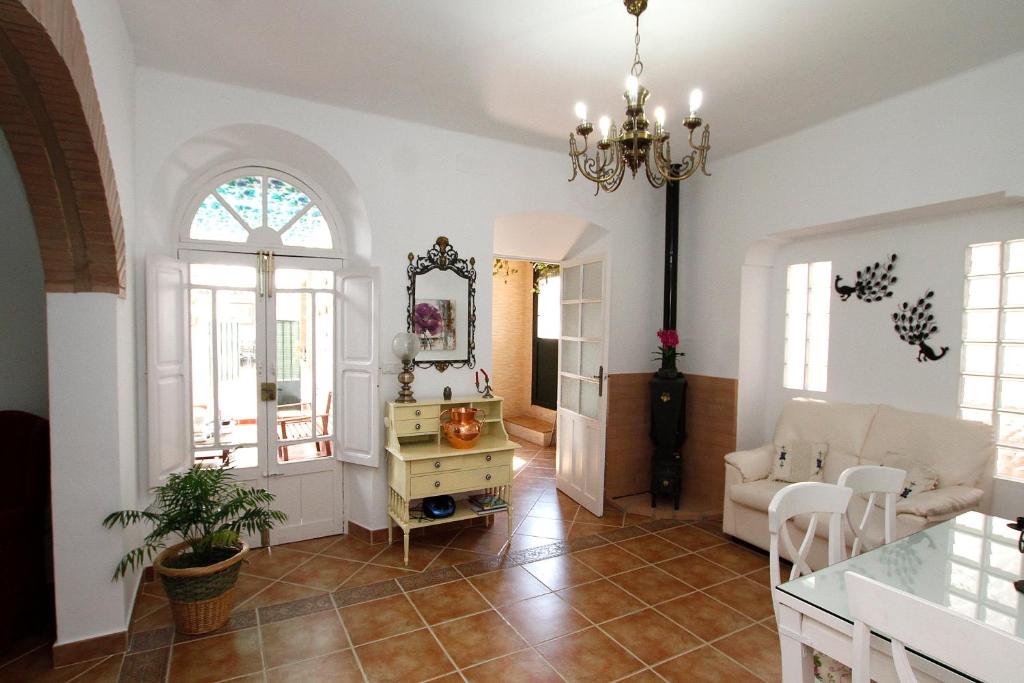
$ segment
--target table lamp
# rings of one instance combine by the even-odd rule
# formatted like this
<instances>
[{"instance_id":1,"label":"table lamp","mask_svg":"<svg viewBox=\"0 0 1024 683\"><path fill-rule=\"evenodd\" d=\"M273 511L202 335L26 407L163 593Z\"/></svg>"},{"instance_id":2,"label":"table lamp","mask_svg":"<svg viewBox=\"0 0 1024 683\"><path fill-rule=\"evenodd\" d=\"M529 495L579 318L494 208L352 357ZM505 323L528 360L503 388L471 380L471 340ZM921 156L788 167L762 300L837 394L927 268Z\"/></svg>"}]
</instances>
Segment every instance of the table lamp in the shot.
<instances>
[{"instance_id":1,"label":"table lamp","mask_svg":"<svg viewBox=\"0 0 1024 683\"><path fill-rule=\"evenodd\" d=\"M392 343L393 353L403 362L403 371L397 376L401 386L396 403L412 403L417 401L413 398L411 385L414 380L413 362L420 348L420 342L417 335L409 332L396 334Z\"/></svg>"}]
</instances>

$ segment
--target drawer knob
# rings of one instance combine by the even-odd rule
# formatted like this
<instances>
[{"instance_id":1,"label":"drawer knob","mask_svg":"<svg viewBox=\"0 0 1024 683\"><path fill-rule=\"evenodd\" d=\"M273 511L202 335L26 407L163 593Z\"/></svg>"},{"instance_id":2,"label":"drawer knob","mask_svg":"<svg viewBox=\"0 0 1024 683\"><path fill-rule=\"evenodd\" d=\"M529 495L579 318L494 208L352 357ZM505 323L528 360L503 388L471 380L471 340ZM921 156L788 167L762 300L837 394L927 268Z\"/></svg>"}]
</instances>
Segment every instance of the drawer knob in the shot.
<instances>
[{"instance_id":1,"label":"drawer knob","mask_svg":"<svg viewBox=\"0 0 1024 683\"><path fill-rule=\"evenodd\" d=\"M485 456L485 460L489 462L492 460L492 455L489 454Z\"/></svg>"},{"instance_id":2,"label":"drawer knob","mask_svg":"<svg viewBox=\"0 0 1024 683\"><path fill-rule=\"evenodd\" d=\"M485 480L489 481L490 479L491 481L492 476L489 472L487 475L486 473Z\"/></svg>"},{"instance_id":3,"label":"drawer knob","mask_svg":"<svg viewBox=\"0 0 1024 683\"><path fill-rule=\"evenodd\" d=\"M435 461L434 463L434 467L435 469L439 469L441 465L440 461Z\"/></svg>"},{"instance_id":4,"label":"drawer knob","mask_svg":"<svg viewBox=\"0 0 1024 683\"><path fill-rule=\"evenodd\" d=\"M422 429L421 428L421 424L420 423L416 423L415 425L415 429L418 430Z\"/></svg>"},{"instance_id":5,"label":"drawer knob","mask_svg":"<svg viewBox=\"0 0 1024 683\"><path fill-rule=\"evenodd\" d=\"M421 416L421 411L420 409L416 409L415 412L415 416Z\"/></svg>"},{"instance_id":6,"label":"drawer knob","mask_svg":"<svg viewBox=\"0 0 1024 683\"><path fill-rule=\"evenodd\" d=\"M435 488L439 488L441 484L441 482L439 481L435 481L434 486Z\"/></svg>"}]
</instances>

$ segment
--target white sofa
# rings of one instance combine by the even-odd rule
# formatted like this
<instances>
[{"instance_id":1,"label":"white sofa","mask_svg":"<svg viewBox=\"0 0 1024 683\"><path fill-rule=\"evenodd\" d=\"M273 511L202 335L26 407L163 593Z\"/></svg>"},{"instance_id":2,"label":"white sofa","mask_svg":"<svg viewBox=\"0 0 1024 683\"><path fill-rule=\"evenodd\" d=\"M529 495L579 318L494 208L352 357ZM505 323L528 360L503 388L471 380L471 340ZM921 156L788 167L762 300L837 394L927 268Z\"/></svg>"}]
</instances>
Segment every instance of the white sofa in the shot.
<instances>
[{"instance_id":1,"label":"white sofa","mask_svg":"<svg viewBox=\"0 0 1024 683\"><path fill-rule=\"evenodd\" d=\"M786 404L776 426L773 443L796 439L830 444L824 468L824 481L835 484L842 470L858 464L878 464L891 451L930 464L939 474L938 488L898 501L894 535L900 538L972 509L989 509L995 456L994 432L990 426L949 417L901 410L887 405L846 404L795 399ZM756 449L726 454L723 532L765 549L769 547L767 508L774 494L787 483L769 480L775 446L768 444ZM818 535L810 552L809 564L816 569L827 565L827 524L818 523ZM883 542L883 515L874 511L867 533L873 547ZM790 532L795 541L803 537L810 518L795 518ZM867 503L859 496L854 496L849 505L853 518L859 521ZM848 548L852 540L852 531L844 535Z\"/></svg>"}]
</instances>

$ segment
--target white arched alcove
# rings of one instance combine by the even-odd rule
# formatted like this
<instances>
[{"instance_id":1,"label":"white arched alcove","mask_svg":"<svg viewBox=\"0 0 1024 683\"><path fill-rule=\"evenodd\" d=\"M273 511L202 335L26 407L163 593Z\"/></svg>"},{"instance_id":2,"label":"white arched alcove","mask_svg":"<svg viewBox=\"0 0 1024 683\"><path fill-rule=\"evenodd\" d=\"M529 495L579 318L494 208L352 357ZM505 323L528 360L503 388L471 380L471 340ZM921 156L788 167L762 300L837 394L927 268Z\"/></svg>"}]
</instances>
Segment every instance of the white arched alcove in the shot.
<instances>
[{"instance_id":1,"label":"white arched alcove","mask_svg":"<svg viewBox=\"0 0 1024 683\"><path fill-rule=\"evenodd\" d=\"M1020 208L1021 198L997 192L818 225L781 230L748 245L741 271L738 374L737 448L753 448L770 438L783 402L794 396L865 403L887 403L906 409L956 415L957 360L925 365L905 361L902 345L891 333L888 317L895 303L839 303L833 294L828 391L819 394L782 388L784 273L787 263L826 260L833 262L833 274L852 275L858 268L891 252L900 254L897 274L900 279L893 302L913 297L933 286L941 296L940 328L955 360L959 354L963 249L970 240L1004 239L1001 224L1013 225L1017 214L1000 214ZM946 268L935 266L945 257Z\"/></svg>"},{"instance_id":2,"label":"white arched alcove","mask_svg":"<svg viewBox=\"0 0 1024 683\"><path fill-rule=\"evenodd\" d=\"M337 254L357 262L369 262L372 248L371 232L364 202L352 178L337 159L318 145L289 131L271 126L256 124L237 124L212 130L194 137L181 145L162 166L153 184L149 203L142 209L158 223L173 216L174 226L166 226L166 243L176 242L180 226L187 223L195 209L195 199L213 179L234 169L249 167L263 167L279 170L301 180L318 195L318 203L337 228L340 243L336 245Z\"/></svg>"}]
</instances>

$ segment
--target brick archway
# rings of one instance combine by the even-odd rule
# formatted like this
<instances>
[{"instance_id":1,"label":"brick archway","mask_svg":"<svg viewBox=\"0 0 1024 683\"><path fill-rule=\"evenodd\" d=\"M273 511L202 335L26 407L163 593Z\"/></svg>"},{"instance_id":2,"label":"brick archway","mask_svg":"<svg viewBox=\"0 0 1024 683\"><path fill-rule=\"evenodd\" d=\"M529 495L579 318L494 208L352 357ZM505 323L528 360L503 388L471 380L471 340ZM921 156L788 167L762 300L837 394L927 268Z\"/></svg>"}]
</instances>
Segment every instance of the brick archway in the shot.
<instances>
[{"instance_id":1,"label":"brick archway","mask_svg":"<svg viewBox=\"0 0 1024 683\"><path fill-rule=\"evenodd\" d=\"M18 167L36 227L47 292L103 292L125 294L125 254L123 222L109 149L82 30L71 0L0 0L0 123Z\"/></svg>"}]
</instances>

